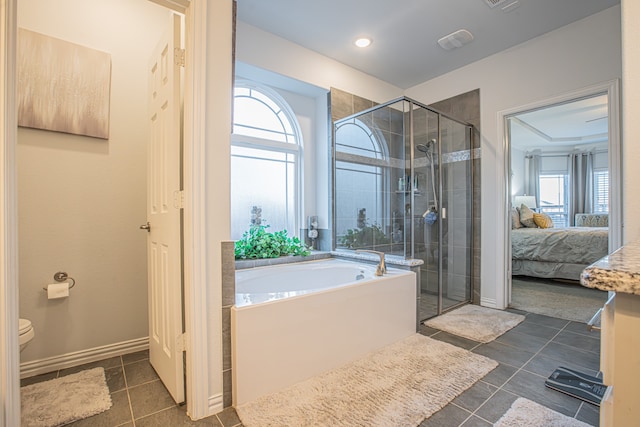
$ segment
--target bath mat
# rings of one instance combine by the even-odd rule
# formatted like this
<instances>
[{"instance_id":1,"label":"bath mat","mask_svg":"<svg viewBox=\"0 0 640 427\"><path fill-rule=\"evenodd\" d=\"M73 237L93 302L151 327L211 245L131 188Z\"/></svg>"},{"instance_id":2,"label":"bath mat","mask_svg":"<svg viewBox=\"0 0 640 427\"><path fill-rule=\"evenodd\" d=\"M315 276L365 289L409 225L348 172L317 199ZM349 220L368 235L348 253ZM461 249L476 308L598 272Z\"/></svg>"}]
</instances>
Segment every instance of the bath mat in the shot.
<instances>
[{"instance_id":1,"label":"bath mat","mask_svg":"<svg viewBox=\"0 0 640 427\"><path fill-rule=\"evenodd\" d=\"M473 305L466 305L445 314L426 321L424 325L434 328L478 342L486 343L491 341L517 325L524 320L524 316L517 314L499 310Z\"/></svg>"},{"instance_id":2,"label":"bath mat","mask_svg":"<svg viewBox=\"0 0 640 427\"><path fill-rule=\"evenodd\" d=\"M107 411L113 405L105 377L104 368L98 367L51 380L33 384L21 388L21 427L50 427L59 426Z\"/></svg>"},{"instance_id":3,"label":"bath mat","mask_svg":"<svg viewBox=\"0 0 640 427\"><path fill-rule=\"evenodd\" d=\"M590 425L552 410L546 407L524 398L518 398L512 405L508 411L498 420L494 427L520 427L524 426L533 427L590 427Z\"/></svg>"},{"instance_id":4,"label":"bath mat","mask_svg":"<svg viewBox=\"0 0 640 427\"><path fill-rule=\"evenodd\" d=\"M497 366L497 362L455 346L420 335L415 334L355 361L284 389L239 406L235 409L245 427L280 426L390 426L418 426L423 420L439 410Z\"/></svg>"}]
</instances>

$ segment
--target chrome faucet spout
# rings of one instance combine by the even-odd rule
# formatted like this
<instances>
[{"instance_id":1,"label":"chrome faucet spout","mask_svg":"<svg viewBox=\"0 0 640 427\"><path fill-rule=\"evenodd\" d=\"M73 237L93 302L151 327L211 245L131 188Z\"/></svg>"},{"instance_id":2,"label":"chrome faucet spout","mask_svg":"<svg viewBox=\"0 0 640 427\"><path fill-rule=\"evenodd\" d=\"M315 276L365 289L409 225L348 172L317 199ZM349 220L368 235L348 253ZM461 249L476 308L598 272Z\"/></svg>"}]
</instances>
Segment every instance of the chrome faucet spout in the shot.
<instances>
[{"instance_id":1,"label":"chrome faucet spout","mask_svg":"<svg viewBox=\"0 0 640 427\"><path fill-rule=\"evenodd\" d=\"M380 260L378 265L377 266L375 274L377 276L382 276L387 272L386 268L385 259L385 253L380 251L368 250L357 250L354 252L359 253L363 252L375 254L379 256Z\"/></svg>"}]
</instances>

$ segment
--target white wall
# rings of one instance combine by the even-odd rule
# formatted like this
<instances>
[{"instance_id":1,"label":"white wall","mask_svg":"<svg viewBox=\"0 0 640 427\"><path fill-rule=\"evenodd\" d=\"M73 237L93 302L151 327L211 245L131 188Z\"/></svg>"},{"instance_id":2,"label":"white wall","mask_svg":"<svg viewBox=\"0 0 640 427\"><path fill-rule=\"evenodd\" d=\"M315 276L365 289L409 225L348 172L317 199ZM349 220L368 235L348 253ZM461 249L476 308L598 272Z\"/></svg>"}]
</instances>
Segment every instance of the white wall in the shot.
<instances>
[{"instance_id":1,"label":"white wall","mask_svg":"<svg viewBox=\"0 0 640 427\"><path fill-rule=\"evenodd\" d=\"M316 110L317 106L314 98L309 97L281 89L277 90L295 112L302 136L302 144L304 160L303 165L303 179L304 187L301 191L303 205L301 211L302 215L299 219L298 228L306 228L306 216L317 213L316 186L316 175L315 152L317 143L316 130L318 123L316 119L317 114ZM291 230L290 234L297 234L299 230Z\"/></svg>"},{"instance_id":2,"label":"white wall","mask_svg":"<svg viewBox=\"0 0 640 427\"><path fill-rule=\"evenodd\" d=\"M236 60L305 82L327 90L333 87L356 94L376 102L385 102L403 95L401 89L336 61L243 22L239 20L237 24L236 53Z\"/></svg>"},{"instance_id":3,"label":"white wall","mask_svg":"<svg viewBox=\"0 0 640 427\"><path fill-rule=\"evenodd\" d=\"M195 157L189 160L195 167L184 172L194 178L193 188L185 188L187 203L195 201L192 209L187 209L186 213L192 217L190 223L191 228L205 232L204 239L193 237L194 246L185 248L185 252L197 260L196 270L189 270L189 264L185 273L194 283L189 291L196 295L186 295L186 299L197 305L201 301L194 301L206 292L206 307L198 306L198 312L205 311L209 320L206 326L197 323L189 325L191 320L198 322L199 318L193 316L194 308L187 308L187 329L193 332L191 348L198 347L204 351L188 351L187 356L192 362L200 361L206 356L208 371L208 407L205 411L201 406L205 402L191 398L190 390L198 393L202 399L203 385L201 381L203 372L193 370L201 367L187 362L187 367L195 381L187 385L187 402L189 413L199 418L222 410L224 400L222 338L223 334L222 301L222 255L221 242L230 241L230 146L232 94L232 16L233 4L231 0L217 1L202 0L192 2L196 38L193 42L202 46L200 38L206 38L206 58L191 58L186 61L192 65L192 84L206 88L202 111L199 103L192 105L196 119L193 135L195 152L187 153ZM203 172L205 176L204 184L199 181ZM200 204L204 192L204 206ZM201 164L199 155L204 155ZM201 69L204 60L206 67ZM201 284L206 279L206 285Z\"/></svg>"},{"instance_id":4,"label":"white wall","mask_svg":"<svg viewBox=\"0 0 640 427\"><path fill-rule=\"evenodd\" d=\"M291 79L298 82L292 86L305 96L315 97L316 113L315 123L326 123L328 110L326 93L334 87L380 103L402 96L403 90L343 64L243 22L239 21L237 25L236 60L241 63L238 69L238 74L282 88L292 84ZM319 228L327 229L332 210L329 201L329 179L330 165L328 161L329 148L328 129L323 126L314 128L315 146L309 150L305 149L306 164L315 163L313 172L305 170L305 210L302 218L305 222L308 215L319 215ZM281 80L278 75L289 78ZM300 225L305 228L306 222Z\"/></svg>"},{"instance_id":5,"label":"white wall","mask_svg":"<svg viewBox=\"0 0 640 427\"><path fill-rule=\"evenodd\" d=\"M105 140L25 128L19 128L17 149L18 159L20 316L32 320L36 333L35 338L21 356L22 363L148 336L147 303L146 234L137 228L146 221L147 72L148 57L168 23L168 11L145 0L19 0L18 26L112 54L112 67L110 117L110 140ZM68 299L48 301L42 287L53 282L52 275L59 270L67 271L77 281Z\"/></svg>"},{"instance_id":6,"label":"white wall","mask_svg":"<svg viewBox=\"0 0 640 427\"><path fill-rule=\"evenodd\" d=\"M303 203L299 220L298 229L306 227L306 218L310 215L317 215L321 211L320 222L322 228L326 228L328 224L328 199L322 199L318 196L317 183L321 181L326 187L326 171L321 177L325 178L318 182L318 157L316 153L320 149L328 150L327 143L327 131L324 125L327 121L327 90L271 72L242 63L236 63L236 79L244 79L264 84L275 90L293 110L299 125L302 138L302 146L304 155L303 176L304 187L301 191ZM297 234L299 230L289 230L290 235Z\"/></svg>"},{"instance_id":7,"label":"white wall","mask_svg":"<svg viewBox=\"0 0 640 427\"><path fill-rule=\"evenodd\" d=\"M504 286L506 268L504 239L506 218L504 186L505 181L503 141L499 137L498 113L595 84L621 77L620 7L616 6L594 15L414 87L407 90L405 95L428 104L462 93L479 88L481 103L481 212L482 258L481 262L482 304L495 305Z\"/></svg>"},{"instance_id":8,"label":"white wall","mask_svg":"<svg viewBox=\"0 0 640 427\"><path fill-rule=\"evenodd\" d=\"M520 195L524 195L525 181L525 151L512 147L511 150L511 196Z\"/></svg>"},{"instance_id":9,"label":"white wall","mask_svg":"<svg viewBox=\"0 0 640 427\"><path fill-rule=\"evenodd\" d=\"M640 114L640 50L638 46L640 39L640 3L636 0L621 0L622 12L622 76L623 80L622 89L622 131L623 147L622 151L623 175L623 243L628 243L640 239L640 220L638 214L640 210L640 198L637 197L638 187L640 180L640 142L640 122L638 118Z\"/></svg>"}]
</instances>

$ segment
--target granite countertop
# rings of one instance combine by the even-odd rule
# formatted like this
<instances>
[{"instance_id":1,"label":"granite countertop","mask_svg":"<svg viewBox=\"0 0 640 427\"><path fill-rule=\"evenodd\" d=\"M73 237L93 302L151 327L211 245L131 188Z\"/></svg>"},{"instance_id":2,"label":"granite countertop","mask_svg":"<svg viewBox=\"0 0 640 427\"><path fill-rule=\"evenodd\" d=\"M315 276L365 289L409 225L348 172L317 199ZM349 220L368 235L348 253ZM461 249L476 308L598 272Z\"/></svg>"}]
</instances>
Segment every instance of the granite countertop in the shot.
<instances>
[{"instance_id":1,"label":"granite countertop","mask_svg":"<svg viewBox=\"0 0 640 427\"><path fill-rule=\"evenodd\" d=\"M631 294L640 295L640 240L626 245L609 255L603 258L586 268L581 274L580 282L583 286L607 291L611 291Z\"/></svg>"}]
</instances>

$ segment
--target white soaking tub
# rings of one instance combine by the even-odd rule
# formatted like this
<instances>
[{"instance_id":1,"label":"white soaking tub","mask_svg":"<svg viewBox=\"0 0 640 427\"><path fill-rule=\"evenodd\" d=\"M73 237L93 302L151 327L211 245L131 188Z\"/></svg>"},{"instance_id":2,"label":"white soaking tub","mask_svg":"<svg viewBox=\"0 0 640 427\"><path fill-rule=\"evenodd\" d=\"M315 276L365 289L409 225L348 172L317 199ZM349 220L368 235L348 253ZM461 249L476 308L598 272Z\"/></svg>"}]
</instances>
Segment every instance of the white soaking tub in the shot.
<instances>
[{"instance_id":1,"label":"white soaking tub","mask_svg":"<svg viewBox=\"0 0 640 427\"><path fill-rule=\"evenodd\" d=\"M416 278L413 272L390 268L383 277L374 276L375 266L352 261L330 259L241 270L236 271L236 305L231 308L232 346L233 404L239 405L339 366L406 337L416 332Z\"/></svg>"}]
</instances>

